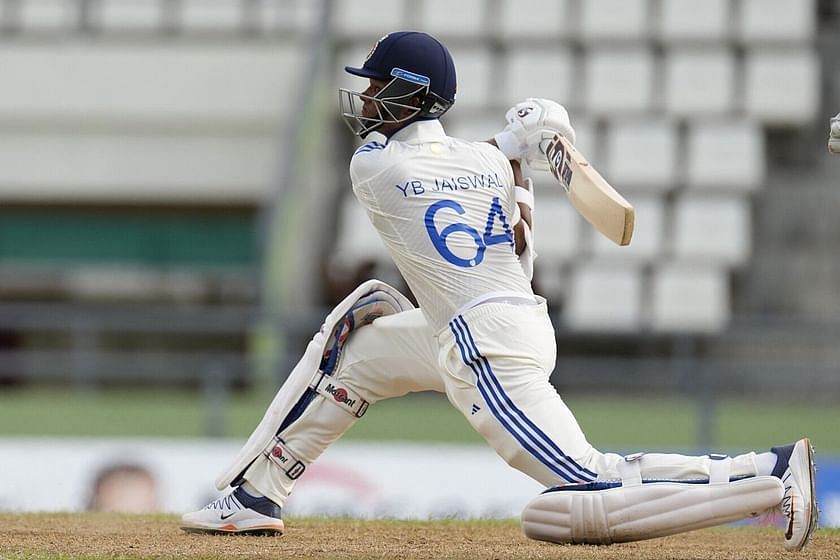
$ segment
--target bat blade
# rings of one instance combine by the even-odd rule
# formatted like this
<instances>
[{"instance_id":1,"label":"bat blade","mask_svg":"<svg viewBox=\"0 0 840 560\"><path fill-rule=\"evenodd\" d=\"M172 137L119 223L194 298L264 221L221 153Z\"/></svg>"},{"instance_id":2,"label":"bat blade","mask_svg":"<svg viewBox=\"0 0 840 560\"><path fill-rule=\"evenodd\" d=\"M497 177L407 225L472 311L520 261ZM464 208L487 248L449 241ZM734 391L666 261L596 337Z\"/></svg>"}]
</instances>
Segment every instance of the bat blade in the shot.
<instances>
[{"instance_id":1,"label":"bat blade","mask_svg":"<svg viewBox=\"0 0 840 560\"><path fill-rule=\"evenodd\" d=\"M546 147L545 151L551 172L564 188L571 203L580 214L597 230L618 245L629 245L633 235L635 216L633 206L623 197L595 170L581 153L567 140L556 133Z\"/></svg>"}]
</instances>

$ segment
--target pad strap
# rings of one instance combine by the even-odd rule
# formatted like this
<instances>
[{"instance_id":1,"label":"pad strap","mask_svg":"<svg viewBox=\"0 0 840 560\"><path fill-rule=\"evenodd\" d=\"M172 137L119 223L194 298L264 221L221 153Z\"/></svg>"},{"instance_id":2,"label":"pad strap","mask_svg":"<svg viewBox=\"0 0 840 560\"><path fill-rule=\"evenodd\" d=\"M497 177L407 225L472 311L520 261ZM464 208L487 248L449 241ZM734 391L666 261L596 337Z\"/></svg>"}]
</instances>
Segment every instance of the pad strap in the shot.
<instances>
[{"instance_id":1,"label":"pad strap","mask_svg":"<svg viewBox=\"0 0 840 560\"><path fill-rule=\"evenodd\" d=\"M728 484L730 481L730 477L732 458L724 455L709 454L709 458L711 459L710 466L709 484Z\"/></svg>"},{"instance_id":2,"label":"pad strap","mask_svg":"<svg viewBox=\"0 0 840 560\"><path fill-rule=\"evenodd\" d=\"M331 376L321 371L317 371L313 377L309 387L328 401L335 404L348 413L358 418L363 417L369 406L369 402L360 397L358 393L338 382Z\"/></svg>"},{"instance_id":3,"label":"pad strap","mask_svg":"<svg viewBox=\"0 0 840 560\"><path fill-rule=\"evenodd\" d=\"M623 461L618 462L618 469L621 479L621 483L622 487L642 486L641 467L641 459L644 453L636 453L634 454L625 456Z\"/></svg>"},{"instance_id":4,"label":"pad strap","mask_svg":"<svg viewBox=\"0 0 840 560\"><path fill-rule=\"evenodd\" d=\"M301 476L306 468L306 464L302 461L287 448L284 441L277 435L262 452L270 461L278 466L290 479L295 480Z\"/></svg>"}]
</instances>

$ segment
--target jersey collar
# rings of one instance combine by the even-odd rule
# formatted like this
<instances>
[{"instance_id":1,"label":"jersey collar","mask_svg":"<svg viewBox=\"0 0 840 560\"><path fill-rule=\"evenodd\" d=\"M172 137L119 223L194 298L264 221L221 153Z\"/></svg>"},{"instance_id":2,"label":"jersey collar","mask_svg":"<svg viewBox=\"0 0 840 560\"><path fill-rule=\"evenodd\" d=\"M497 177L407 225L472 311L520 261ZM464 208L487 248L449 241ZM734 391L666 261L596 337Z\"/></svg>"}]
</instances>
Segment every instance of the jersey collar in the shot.
<instances>
[{"instance_id":1,"label":"jersey collar","mask_svg":"<svg viewBox=\"0 0 840 560\"><path fill-rule=\"evenodd\" d=\"M439 141L447 137L442 124L436 119L432 120L418 120L411 123L394 133L389 139L389 141L396 141L411 144L420 144L435 141Z\"/></svg>"}]
</instances>

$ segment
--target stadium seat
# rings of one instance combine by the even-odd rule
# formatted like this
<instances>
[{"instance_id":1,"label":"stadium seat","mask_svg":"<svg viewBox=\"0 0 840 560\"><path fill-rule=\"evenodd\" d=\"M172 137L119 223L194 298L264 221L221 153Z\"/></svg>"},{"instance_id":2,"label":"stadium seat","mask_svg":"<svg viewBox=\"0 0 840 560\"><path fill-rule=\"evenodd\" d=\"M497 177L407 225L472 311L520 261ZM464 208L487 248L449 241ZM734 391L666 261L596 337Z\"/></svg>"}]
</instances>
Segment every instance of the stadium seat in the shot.
<instances>
[{"instance_id":1,"label":"stadium seat","mask_svg":"<svg viewBox=\"0 0 840 560\"><path fill-rule=\"evenodd\" d=\"M335 5L332 20L333 28L340 37L352 37L359 40L366 40L370 42L368 50L373 46L373 41L388 32L403 28L404 6L402 0L396 0L385 2L378 0L338 0ZM376 17L371 17L373 13Z\"/></svg>"},{"instance_id":2,"label":"stadium seat","mask_svg":"<svg viewBox=\"0 0 840 560\"><path fill-rule=\"evenodd\" d=\"M566 48L558 47L547 48L543 47L515 47L510 50L503 59L504 74L506 83L504 99L511 104L528 97L543 97L552 99L568 107L574 105L574 92L579 81L576 77L573 54Z\"/></svg>"},{"instance_id":3,"label":"stadium seat","mask_svg":"<svg viewBox=\"0 0 840 560\"><path fill-rule=\"evenodd\" d=\"M229 32L241 29L244 19L243 4L236 0L215 0L211 2L204 0L181 0L180 22L183 29L188 32L195 31L201 32L210 31L224 31Z\"/></svg>"},{"instance_id":4,"label":"stadium seat","mask_svg":"<svg viewBox=\"0 0 840 560\"><path fill-rule=\"evenodd\" d=\"M482 141L491 138L505 126L504 113L500 110L491 110L474 113L467 112L463 114L456 109L446 115L441 119L447 133L451 136L474 141Z\"/></svg>"},{"instance_id":5,"label":"stadium seat","mask_svg":"<svg viewBox=\"0 0 840 560\"><path fill-rule=\"evenodd\" d=\"M765 171L764 135L760 127L754 122L739 120L693 124L688 130L687 143L686 183L689 187L710 190L730 189L740 191L750 191L759 188L763 183Z\"/></svg>"},{"instance_id":6,"label":"stadium seat","mask_svg":"<svg viewBox=\"0 0 840 560\"><path fill-rule=\"evenodd\" d=\"M421 4L419 19L419 29L428 30L434 35L444 40L451 38L479 37L484 35L486 31L486 0L424 0ZM456 57L456 65L459 59Z\"/></svg>"},{"instance_id":7,"label":"stadium seat","mask_svg":"<svg viewBox=\"0 0 840 560\"><path fill-rule=\"evenodd\" d=\"M727 271L720 267L675 262L660 264L654 271L652 282L652 293L651 320L653 331L664 332L705 333L718 332L726 326L731 315L730 304L729 281Z\"/></svg>"},{"instance_id":8,"label":"stadium seat","mask_svg":"<svg viewBox=\"0 0 840 560\"><path fill-rule=\"evenodd\" d=\"M820 104L820 61L816 53L810 48L803 48L794 50L757 48L749 52L746 57L745 80L745 95L744 108L747 114L756 118L769 125L803 125L814 118Z\"/></svg>"},{"instance_id":9,"label":"stadium seat","mask_svg":"<svg viewBox=\"0 0 840 560\"><path fill-rule=\"evenodd\" d=\"M284 32L295 31L306 31L315 28L319 22L319 13L320 3L307 0L257 0L256 11L261 29L271 32L276 31Z\"/></svg>"},{"instance_id":10,"label":"stadium seat","mask_svg":"<svg viewBox=\"0 0 840 560\"><path fill-rule=\"evenodd\" d=\"M593 115L600 116L624 115L628 113L645 113L651 108L655 70L653 54L649 48L634 46L620 49L616 48L602 48L590 50L585 60L584 87L586 95L584 104Z\"/></svg>"},{"instance_id":11,"label":"stadium seat","mask_svg":"<svg viewBox=\"0 0 840 560\"><path fill-rule=\"evenodd\" d=\"M563 324L574 331L608 331L619 332L633 331L639 328L642 322L642 303L643 281L641 270L637 267L624 264L604 262L596 262L577 265L571 274L563 312Z\"/></svg>"},{"instance_id":12,"label":"stadium seat","mask_svg":"<svg viewBox=\"0 0 840 560\"><path fill-rule=\"evenodd\" d=\"M749 43L779 41L803 43L811 41L815 37L816 25L816 8L814 0L741 0L741 5L738 32L740 40Z\"/></svg>"},{"instance_id":13,"label":"stadium seat","mask_svg":"<svg viewBox=\"0 0 840 560\"><path fill-rule=\"evenodd\" d=\"M114 131L83 134L59 130L32 132L0 132L0 193L7 199L44 203L48 201L82 202L91 200L128 203L253 204L264 199L276 167L275 157L281 148L272 134L232 135L185 132L176 132L170 128L158 133L152 128L139 133ZM19 165L21 161L38 162L30 165Z\"/></svg>"},{"instance_id":14,"label":"stadium seat","mask_svg":"<svg viewBox=\"0 0 840 560\"><path fill-rule=\"evenodd\" d=\"M736 68L735 59L731 50L724 48L711 48L701 49L676 47L668 50L664 62L665 108L668 113L680 117L705 117L709 115L730 113L734 107Z\"/></svg>"},{"instance_id":15,"label":"stadium seat","mask_svg":"<svg viewBox=\"0 0 840 560\"><path fill-rule=\"evenodd\" d=\"M497 19L501 35L508 41L515 39L554 39L567 35L568 28L570 0L502 0L499 9L499 15Z\"/></svg>"},{"instance_id":16,"label":"stadium seat","mask_svg":"<svg viewBox=\"0 0 840 560\"><path fill-rule=\"evenodd\" d=\"M554 267L560 267L575 256L579 249L581 234L582 219L572 207L559 188L552 185L540 186L535 187L535 197L536 201L534 215L535 248L538 254L538 261L544 265Z\"/></svg>"},{"instance_id":17,"label":"stadium seat","mask_svg":"<svg viewBox=\"0 0 840 560\"><path fill-rule=\"evenodd\" d=\"M580 23L579 28L581 39L586 42L595 43L618 40L636 40L645 38L649 31L650 11L648 0L587 0L580 3Z\"/></svg>"},{"instance_id":18,"label":"stadium seat","mask_svg":"<svg viewBox=\"0 0 840 560\"><path fill-rule=\"evenodd\" d=\"M631 194L628 199L634 207L635 213L635 226L633 236L629 246L618 246L591 227L585 227L592 240L591 248L594 259L609 259L616 262L621 261L645 263L652 262L661 256L665 233L666 209L664 197L654 195Z\"/></svg>"},{"instance_id":19,"label":"stadium seat","mask_svg":"<svg viewBox=\"0 0 840 560\"><path fill-rule=\"evenodd\" d=\"M703 42L718 43L726 39L730 33L731 9L731 0L706 0L699 2L680 0L661 0L658 34L666 43L689 42Z\"/></svg>"},{"instance_id":20,"label":"stadium seat","mask_svg":"<svg viewBox=\"0 0 840 560\"><path fill-rule=\"evenodd\" d=\"M450 47L455 64L458 84L456 108L484 108L497 100L499 89L497 82L497 74L492 55L490 50L479 46L466 46Z\"/></svg>"},{"instance_id":21,"label":"stadium seat","mask_svg":"<svg viewBox=\"0 0 840 560\"><path fill-rule=\"evenodd\" d=\"M128 31L151 31L160 27L162 23L162 6L160 2L138 2L134 0L102 0L98 14L98 24L104 32L115 31L121 32Z\"/></svg>"},{"instance_id":22,"label":"stadium seat","mask_svg":"<svg viewBox=\"0 0 840 560\"><path fill-rule=\"evenodd\" d=\"M752 248L751 212L749 202L745 197L734 195L701 196L690 192L675 199L673 213L672 252L677 259L715 263L736 266L745 264L749 258Z\"/></svg>"},{"instance_id":23,"label":"stadium seat","mask_svg":"<svg viewBox=\"0 0 840 560\"><path fill-rule=\"evenodd\" d=\"M576 136L575 146L579 152L583 154L592 165L597 168L603 166L605 160L603 150L601 139L602 135L597 127L595 122L584 113L580 112L570 111L571 122L575 130Z\"/></svg>"},{"instance_id":24,"label":"stadium seat","mask_svg":"<svg viewBox=\"0 0 840 560\"><path fill-rule=\"evenodd\" d=\"M273 129L291 107L277 100L292 98L295 83L288 76L298 75L302 54L297 44L290 42L261 43L252 41L232 44L213 42L197 48L167 41L150 44L110 41L105 42L85 41L55 49L48 44L29 43L9 44L0 50L3 85L0 89L0 115L11 114L20 119L84 118L89 123L107 121L124 123L142 119L145 127L161 122L169 130L185 120L192 124L201 119L211 119L219 125L234 120Z\"/></svg>"},{"instance_id":25,"label":"stadium seat","mask_svg":"<svg viewBox=\"0 0 840 560\"><path fill-rule=\"evenodd\" d=\"M26 31L48 31L53 32L74 29L78 23L78 9L75 3L64 0L42 0L37 2L28 1L19 3L18 21L21 28Z\"/></svg>"},{"instance_id":26,"label":"stadium seat","mask_svg":"<svg viewBox=\"0 0 840 560\"><path fill-rule=\"evenodd\" d=\"M663 191L673 188L676 178L677 153L678 139L676 126L666 119L653 119L648 117L642 120L616 120L607 128L605 165L597 167L612 184L620 185L621 189L637 189Z\"/></svg>"}]
</instances>

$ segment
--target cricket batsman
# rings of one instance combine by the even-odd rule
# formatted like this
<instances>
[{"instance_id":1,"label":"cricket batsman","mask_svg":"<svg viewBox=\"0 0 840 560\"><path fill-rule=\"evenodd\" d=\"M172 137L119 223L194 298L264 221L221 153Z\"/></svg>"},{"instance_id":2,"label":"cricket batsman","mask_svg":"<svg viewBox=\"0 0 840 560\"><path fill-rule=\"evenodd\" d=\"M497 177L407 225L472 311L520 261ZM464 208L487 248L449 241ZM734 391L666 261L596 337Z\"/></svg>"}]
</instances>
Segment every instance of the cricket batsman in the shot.
<instances>
[{"instance_id":1,"label":"cricket batsman","mask_svg":"<svg viewBox=\"0 0 840 560\"><path fill-rule=\"evenodd\" d=\"M355 196L365 210L420 305L417 309L397 289L375 279L363 283L328 315L246 444L216 481L218 490L231 489L227 495L181 518L184 531L214 533L283 533L282 509L299 478L322 453L380 400L428 390L441 392L509 465L546 486L521 514L526 536L558 543L608 543L641 540L722 524L780 507L785 517L784 548L799 551L808 541L817 524L812 446L807 438L763 452L735 456L640 453L627 456L595 450L549 379L556 362L555 334L544 299L532 291L534 196L521 172L519 160L545 158L538 146L547 134L560 133L573 142L576 135L564 107L545 99L527 99L507 112L508 125L491 140L476 143L448 136L439 120L456 101L456 69L447 47L433 37L422 32L398 31L378 39L360 67L346 66L346 71L365 81L360 91L340 89L341 112L353 132L368 141L351 157L349 174Z\"/></svg>"},{"instance_id":2,"label":"cricket batsman","mask_svg":"<svg viewBox=\"0 0 840 560\"><path fill-rule=\"evenodd\" d=\"M830 119L830 134L828 142L828 148L831 153L836 154L840 154L840 112L837 115Z\"/></svg>"}]
</instances>

